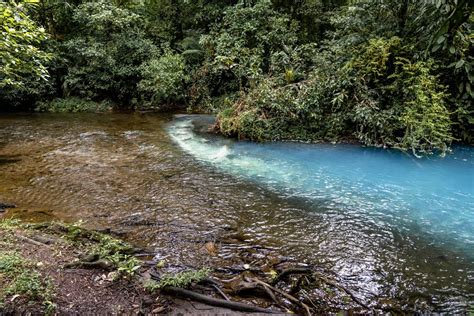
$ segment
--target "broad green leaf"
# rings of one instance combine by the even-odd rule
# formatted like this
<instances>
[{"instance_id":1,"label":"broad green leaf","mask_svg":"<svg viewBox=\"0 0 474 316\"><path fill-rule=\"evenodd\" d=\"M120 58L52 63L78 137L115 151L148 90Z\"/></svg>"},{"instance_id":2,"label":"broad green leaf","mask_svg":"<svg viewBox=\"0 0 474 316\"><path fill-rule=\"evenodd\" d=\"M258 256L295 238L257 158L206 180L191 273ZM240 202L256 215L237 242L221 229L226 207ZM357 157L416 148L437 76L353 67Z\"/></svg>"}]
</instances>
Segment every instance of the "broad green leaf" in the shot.
<instances>
[{"instance_id":1,"label":"broad green leaf","mask_svg":"<svg viewBox=\"0 0 474 316\"><path fill-rule=\"evenodd\" d=\"M462 59L460 60L456 63L455 68L457 69L463 66L465 61L465 60Z\"/></svg>"}]
</instances>

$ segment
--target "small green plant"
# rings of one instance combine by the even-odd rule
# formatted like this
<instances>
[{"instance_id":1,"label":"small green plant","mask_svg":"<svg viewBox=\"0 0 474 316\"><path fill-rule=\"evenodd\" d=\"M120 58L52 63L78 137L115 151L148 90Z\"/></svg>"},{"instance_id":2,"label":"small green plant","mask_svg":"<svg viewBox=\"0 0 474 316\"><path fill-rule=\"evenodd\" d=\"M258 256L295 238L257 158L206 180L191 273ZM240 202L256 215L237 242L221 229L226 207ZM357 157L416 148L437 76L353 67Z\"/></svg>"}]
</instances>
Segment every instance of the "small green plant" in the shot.
<instances>
[{"instance_id":1,"label":"small green plant","mask_svg":"<svg viewBox=\"0 0 474 316\"><path fill-rule=\"evenodd\" d=\"M25 295L31 299L36 299L42 297L45 293L45 285L43 282L41 275L37 272L29 270L24 270L5 288L5 293L7 296L14 295Z\"/></svg>"},{"instance_id":2,"label":"small green plant","mask_svg":"<svg viewBox=\"0 0 474 316\"><path fill-rule=\"evenodd\" d=\"M53 302L49 300L45 300L43 303L45 315L54 315L54 313L57 307L57 305Z\"/></svg>"},{"instance_id":3,"label":"small green plant","mask_svg":"<svg viewBox=\"0 0 474 316\"><path fill-rule=\"evenodd\" d=\"M104 259L110 261L116 268L117 266L117 271L121 274L127 276L131 276L135 275L140 267L141 267L140 262L138 259L130 255L128 255L117 253L113 253L115 254L105 256Z\"/></svg>"},{"instance_id":4,"label":"small green plant","mask_svg":"<svg viewBox=\"0 0 474 316\"><path fill-rule=\"evenodd\" d=\"M0 229L3 230L9 231L12 230L17 227L20 226L20 221L16 219L4 219L0 220Z\"/></svg>"},{"instance_id":5,"label":"small green plant","mask_svg":"<svg viewBox=\"0 0 474 316\"><path fill-rule=\"evenodd\" d=\"M190 286L191 284L199 282L208 277L211 270L207 268L205 268L195 271L187 271L178 273L174 275L165 275L159 282L153 281L149 281L144 285L145 289L151 292L170 286L175 287L185 288Z\"/></svg>"},{"instance_id":6,"label":"small green plant","mask_svg":"<svg viewBox=\"0 0 474 316\"><path fill-rule=\"evenodd\" d=\"M52 314L54 303L52 303L53 287L49 279L45 278L38 272L33 270L33 263L26 260L19 254L15 252L4 252L0 254L0 279L2 282L3 287L0 291L0 303L4 302L6 297L18 295L23 296L31 300L43 300L46 314Z\"/></svg>"},{"instance_id":7,"label":"small green plant","mask_svg":"<svg viewBox=\"0 0 474 316\"><path fill-rule=\"evenodd\" d=\"M96 233L96 237L98 238L99 242L96 248L96 252L102 257L109 256L113 254L120 253L124 254L132 252L132 247L127 243L123 241L104 234Z\"/></svg>"},{"instance_id":8,"label":"small green plant","mask_svg":"<svg viewBox=\"0 0 474 316\"><path fill-rule=\"evenodd\" d=\"M0 273L8 276L12 276L16 274L24 268L27 264L27 263L23 257L18 254L14 252L3 252L5 253L0 253Z\"/></svg>"}]
</instances>

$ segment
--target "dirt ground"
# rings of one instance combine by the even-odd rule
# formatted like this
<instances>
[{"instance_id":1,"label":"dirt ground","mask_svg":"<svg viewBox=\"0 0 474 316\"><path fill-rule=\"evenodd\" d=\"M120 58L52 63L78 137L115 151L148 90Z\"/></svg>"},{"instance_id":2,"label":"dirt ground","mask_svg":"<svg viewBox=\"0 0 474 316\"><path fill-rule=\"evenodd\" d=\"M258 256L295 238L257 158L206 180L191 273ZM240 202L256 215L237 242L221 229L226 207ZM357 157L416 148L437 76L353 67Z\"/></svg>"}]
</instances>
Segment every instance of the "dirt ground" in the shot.
<instances>
[{"instance_id":1,"label":"dirt ground","mask_svg":"<svg viewBox=\"0 0 474 316\"><path fill-rule=\"evenodd\" d=\"M179 315L249 315L223 308L219 308L191 301L158 294L151 294L145 290L140 277L112 279L110 272L100 269L68 268L68 264L78 261L83 251L67 239L35 230L25 229L18 227L0 227L0 254L18 254L28 262L28 269L40 273L42 280L48 280L52 293L51 297L52 309L46 309L44 298L37 297L33 298L26 295L7 295L3 299L3 305L0 305L0 315L41 315L45 314L58 315L152 315L156 314ZM2 277L0 261L0 288L6 288L10 281L8 277ZM0 289L0 301L2 295Z\"/></svg>"}]
</instances>

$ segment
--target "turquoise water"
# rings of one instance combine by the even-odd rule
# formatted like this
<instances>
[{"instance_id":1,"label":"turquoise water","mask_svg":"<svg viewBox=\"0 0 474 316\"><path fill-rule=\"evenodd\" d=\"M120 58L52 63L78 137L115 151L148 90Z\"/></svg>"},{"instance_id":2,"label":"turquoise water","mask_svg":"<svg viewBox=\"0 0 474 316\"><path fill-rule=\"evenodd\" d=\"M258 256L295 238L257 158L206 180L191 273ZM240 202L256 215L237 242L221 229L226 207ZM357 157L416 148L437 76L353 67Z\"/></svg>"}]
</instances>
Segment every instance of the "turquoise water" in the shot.
<instances>
[{"instance_id":1,"label":"turquoise water","mask_svg":"<svg viewBox=\"0 0 474 316\"><path fill-rule=\"evenodd\" d=\"M258 143L228 139L206 132L214 119L209 116L177 116L168 127L168 133L176 144L204 169L213 174L220 173L225 178L231 176L238 182L247 182L250 187L259 187L270 192L285 203L279 202L269 195L268 202L254 202L252 197L245 201L247 208L237 210L238 226L255 242L277 246L283 254L312 263L335 273L341 283L354 290L358 296L378 307L388 304L409 311L430 311L451 314L468 314L474 312L474 149L470 147L455 147L452 153L444 157L434 156L419 158L397 150L389 150L351 145L284 143ZM230 211L223 210L215 215L216 219ZM257 192L255 196L268 196Z\"/></svg>"},{"instance_id":2,"label":"turquoise water","mask_svg":"<svg viewBox=\"0 0 474 316\"><path fill-rule=\"evenodd\" d=\"M452 247L465 253L470 257L474 257L474 149L470 147L455 147L453 153L445 157L432 156L419 159L400 151L361 147L356 145L301 144L295 143L270 143L260 144L251 142L230 140L199 132L199 124L205 126L213 118L185 116L177 119L170 129L171 136L178 143L180 147L199 160L212 165L223 171L258 183L286 197L295 197L316 201L319 209L324 208L338 209L364 218L376 226L389 227L396 231L419 233L425 234L441 245Z\"/></svg>"}]
</instances>

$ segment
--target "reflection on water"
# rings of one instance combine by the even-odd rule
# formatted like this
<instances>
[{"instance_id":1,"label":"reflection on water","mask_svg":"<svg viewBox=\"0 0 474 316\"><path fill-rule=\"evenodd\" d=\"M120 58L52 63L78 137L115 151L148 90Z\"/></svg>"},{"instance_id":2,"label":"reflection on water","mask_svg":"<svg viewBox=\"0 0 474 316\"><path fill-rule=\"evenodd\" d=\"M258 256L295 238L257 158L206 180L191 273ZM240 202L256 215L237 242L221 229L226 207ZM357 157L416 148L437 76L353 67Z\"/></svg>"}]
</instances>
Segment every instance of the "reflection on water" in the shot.
<instances>
[{"instance_id":1,"label":"reflection on water","mask_svg":"<svg viewBox=\"0 0 474 316\"><path fill-rule=\"evenodd\" d=\"M223 139L200 132L211 118L184 116L174 120L168 116L122 114L112 115L76 115L51 115L5 116L0 119L0 201L16 203L19 207L16 213L26 218L57 218L65 220L83 219L91 226L112 228L141 243L175 253L173 260L192 263L200 258L197 241L211 239L226 227L238 230L247 240L257 244L274 247L281 253L301 260L318 264L337 273L347 287L356 289L359 296L367 300L397 300L412 307L417 304L432 304L437 310L466 311L472 303L474 266L473 241L473 150L460 148L453 156L441 161L437 158L415 160L400 153L349 146L286 144L256 144Z\"/></svg>"}]
</instances>

